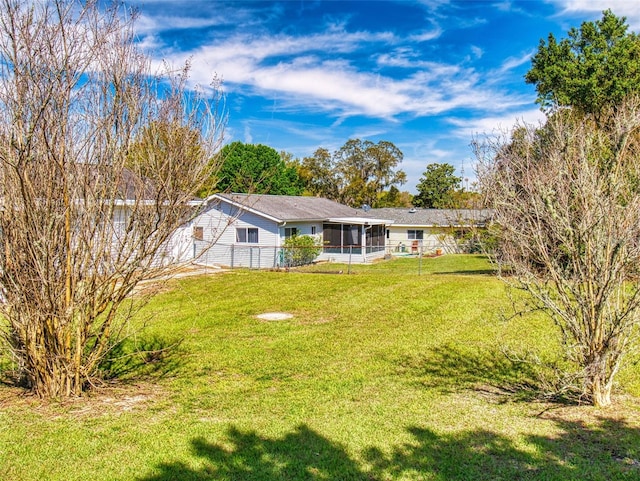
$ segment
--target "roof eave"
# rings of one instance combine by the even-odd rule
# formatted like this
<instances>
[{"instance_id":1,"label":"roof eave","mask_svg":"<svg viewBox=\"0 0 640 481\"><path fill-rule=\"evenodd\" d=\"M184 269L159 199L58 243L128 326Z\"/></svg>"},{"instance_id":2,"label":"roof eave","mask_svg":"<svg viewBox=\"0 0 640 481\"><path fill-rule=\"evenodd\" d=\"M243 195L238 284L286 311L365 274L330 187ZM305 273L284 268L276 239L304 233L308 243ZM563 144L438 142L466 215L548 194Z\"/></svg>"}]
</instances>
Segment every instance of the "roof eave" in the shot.
<instances>
[{"instance_id":1,"label":"roof eave","mask_svg":"<svg viewBox=\"0 0 640 481\"><path fill-rule=\"evenodd\" d=\"M204 201L208 204L211 200L215 199L219 201L224 202L228 204L245 212L248 212L259 216L277 223L281 223L285 221L284 220L265 213L261 211L257 210L228 198L221 196L218 194L214 194L210 196Z\"/></svg>"}]
</instances>

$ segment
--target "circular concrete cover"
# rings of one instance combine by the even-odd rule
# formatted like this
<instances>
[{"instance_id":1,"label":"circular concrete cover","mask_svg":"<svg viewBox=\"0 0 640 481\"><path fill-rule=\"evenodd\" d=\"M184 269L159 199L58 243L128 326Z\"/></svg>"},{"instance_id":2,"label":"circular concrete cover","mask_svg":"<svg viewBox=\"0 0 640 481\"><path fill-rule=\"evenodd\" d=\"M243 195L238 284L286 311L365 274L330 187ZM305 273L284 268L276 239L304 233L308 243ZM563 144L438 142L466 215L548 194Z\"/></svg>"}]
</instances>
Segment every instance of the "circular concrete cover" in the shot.
<instances>
[{"instance_id":1,"label":"circular concrete cover","mask_svg":"<svg viewBox=\"0 0 640 481\"><path fill-rule=\"evenodd\" d=\"M266 313L258 315L256 317L263 320L275 321L276 320L284 320L293 318L293 315L288 313L278 312L273 312L269 313Z\"/></svg>"}]
</instances>

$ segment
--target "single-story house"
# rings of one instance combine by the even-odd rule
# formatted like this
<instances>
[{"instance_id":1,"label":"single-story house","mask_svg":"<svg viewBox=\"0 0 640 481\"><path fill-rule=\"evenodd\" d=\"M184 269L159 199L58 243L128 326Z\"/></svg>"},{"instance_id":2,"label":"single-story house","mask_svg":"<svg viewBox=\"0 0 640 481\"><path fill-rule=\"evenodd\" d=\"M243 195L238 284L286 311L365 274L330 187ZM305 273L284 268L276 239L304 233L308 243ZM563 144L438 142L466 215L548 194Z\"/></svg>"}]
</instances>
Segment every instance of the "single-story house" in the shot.
<instances>
[{"instance_id":1,"label":"single-story house","mask_svg":"<svg viewBox=\"0 0 640 481\"><path fill-rule=\"evenodd\" d=\"M408 208L378 208L368 210L367 215L386 219L390 221L386 226L385 236L387 253L396 255L406 253L434 253L438 251L445 253L460 252L464 246L460 241L460 235L474 228L483 228L490 218L491 211L487 209L430 209Z\"/></svg>"},{"instance_id":2,"label":"single-story house","mask_svg":"<svg viewBox=\"0 0 640 481\"><path fill-rule=\"evenodd\" d=\"M327 199L314 197L248 194L214 194L205 200L200 213L190 224L193 238L193 257L195 262L210 265L220 265L234 267L271 268L281 266L283 258L282 247L286 238L295 235L308 235L314 237L322 250L317 259L339 262L364 263L385 256L385 236L387 221L373 216L365 215L358 210Z\"/></svg>"}]
</instances>

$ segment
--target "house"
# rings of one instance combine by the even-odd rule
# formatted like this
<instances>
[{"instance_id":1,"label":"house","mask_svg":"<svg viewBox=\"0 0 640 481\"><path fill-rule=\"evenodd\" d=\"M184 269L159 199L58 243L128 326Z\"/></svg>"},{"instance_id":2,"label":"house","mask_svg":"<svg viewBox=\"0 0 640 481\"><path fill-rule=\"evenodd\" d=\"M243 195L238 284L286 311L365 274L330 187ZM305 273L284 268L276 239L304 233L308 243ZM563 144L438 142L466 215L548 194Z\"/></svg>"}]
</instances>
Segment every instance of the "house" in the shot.
<instances>
[{"instance_id":1,"label":"house","mask_svg":"<svg viewBox=\"0 0 640 481\"><path fill-rule=\"evenodd\" d=\"M281 267L283 259L283 244L286 238L296 235L308 235L314 237L322 248L318 259L339 262L364 263L385 256L385 232L387 221L366 215L360 211L327 199L315 197L249 194L214 194L205 200L201 213L191 223L193 242L193 258L197 263L235 267L266 268Z\"/></svg>"},{"instance_id":2,"label":"house","mask_svg":"<svg viewBox=\"0 0 640 481\"><path fill-rule=\"evenodd\" d=\"M406 208L378 208L368 210L367 215L388 219L385 235L387 252L395 255L424 253L447 252L460 252L464 247L460 241L460 237L473 228L484 227L492 212L486 209L428 209Z\"/></svg>"}]
</instances>

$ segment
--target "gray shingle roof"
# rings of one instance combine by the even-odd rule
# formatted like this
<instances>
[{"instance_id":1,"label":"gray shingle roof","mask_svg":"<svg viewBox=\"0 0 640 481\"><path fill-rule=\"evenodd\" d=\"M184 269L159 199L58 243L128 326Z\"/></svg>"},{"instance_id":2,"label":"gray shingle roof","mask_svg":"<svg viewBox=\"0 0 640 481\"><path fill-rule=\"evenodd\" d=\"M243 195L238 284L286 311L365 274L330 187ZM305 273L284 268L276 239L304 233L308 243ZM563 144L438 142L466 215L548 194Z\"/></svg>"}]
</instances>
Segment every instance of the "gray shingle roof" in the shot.
<instances>
[{"instance_id":1,"label":"gray shingle roof","mask_svg":"<svg viewBox=\"0 0 640 481\"><path fill-rule=\"evenodd\" d=\"M357 217L361 211L324 198L300 196L267 195L251 194L216 194L218 196L251 209L282 221L315 221L341 217Z\"/></svg>"},{"instance_id":2,"label":"gray shingle roof","mask_svg":"<svg viewBox=\"0 0 640 481\"><path fill-rule=\"evenodd\" d=\"M360 215L364 215L392 220L395 225L426 226L451 226L474 225L484 224L491 217L491 211L487 209L437 209L383 208L370 209L368 212L361 211Z\"/></svg>"}]
</instances>

